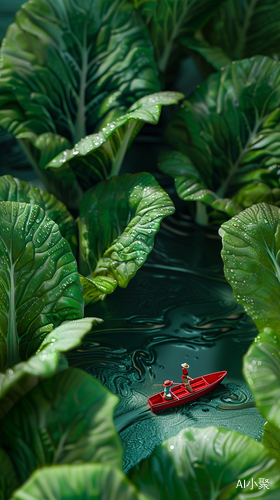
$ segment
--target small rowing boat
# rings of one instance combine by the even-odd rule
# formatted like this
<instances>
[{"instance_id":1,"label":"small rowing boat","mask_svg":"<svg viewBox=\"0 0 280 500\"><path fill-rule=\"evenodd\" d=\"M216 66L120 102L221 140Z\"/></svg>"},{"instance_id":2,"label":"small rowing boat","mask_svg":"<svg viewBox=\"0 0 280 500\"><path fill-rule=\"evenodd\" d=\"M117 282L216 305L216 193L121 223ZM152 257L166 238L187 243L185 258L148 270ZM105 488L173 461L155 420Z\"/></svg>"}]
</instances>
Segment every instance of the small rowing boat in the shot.
<instances>
[{"instance_id":1,"label":"small rowing boat","mask_svg":"<svg viewBox=\"0 0 280 500\"><path fill-rule=\"evenodd\" d=\"M183 404L187 403L204 395L212 390L219 385L228 372L224 371L220 371L202 376L194 379L189 382L194 392L190 392L183 383L175 386L170 390L170 394L172 395L172 399L168 400L164 399L164 391L156 394L148 398L148 402L150 406L152 411L156 411L165 409L177 406Z\"/></svg>"}]
</instances>

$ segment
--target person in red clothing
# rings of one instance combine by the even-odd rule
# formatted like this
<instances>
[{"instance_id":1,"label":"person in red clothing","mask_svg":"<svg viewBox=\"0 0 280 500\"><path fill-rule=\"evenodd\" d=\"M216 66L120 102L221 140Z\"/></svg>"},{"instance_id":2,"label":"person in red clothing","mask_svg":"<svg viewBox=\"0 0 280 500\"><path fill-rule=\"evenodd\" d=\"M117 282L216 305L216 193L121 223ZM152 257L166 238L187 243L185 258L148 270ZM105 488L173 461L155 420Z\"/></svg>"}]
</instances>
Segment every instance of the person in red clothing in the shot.
<instances>
[{"instance_id":1,"label":"person in red clothing","mask_svg":"<svg viewBox=\"0 0 280 500\"><path fill-rule=\"evenodd\" d=\"M189 373L187 369L190 366L186 363L182 363L184 364L181 364L183 374L182 375L182 380L189 392L193 392L193 390L191 386L189 381L193 379L190 376L189 378Z\"/></svg>"}]
</instances>

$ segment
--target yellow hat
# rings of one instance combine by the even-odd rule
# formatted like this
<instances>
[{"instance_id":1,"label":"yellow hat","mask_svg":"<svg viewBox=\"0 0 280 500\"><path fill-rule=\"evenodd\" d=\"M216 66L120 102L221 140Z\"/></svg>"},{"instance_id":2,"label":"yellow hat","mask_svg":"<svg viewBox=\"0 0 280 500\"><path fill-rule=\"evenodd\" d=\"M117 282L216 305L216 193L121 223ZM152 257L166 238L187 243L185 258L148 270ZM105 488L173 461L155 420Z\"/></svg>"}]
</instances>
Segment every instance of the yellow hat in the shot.
<instances>
[{"instance_id":1,"label":"yellow hat","mask_svg":"<svg viewBox=\"0 0 280 500\"><path fill-rule=\"evenodd\" d=\"M184 368L189 368L189 365L186 363L184 363L180 365Z\"/></svg>"}]
</instances>

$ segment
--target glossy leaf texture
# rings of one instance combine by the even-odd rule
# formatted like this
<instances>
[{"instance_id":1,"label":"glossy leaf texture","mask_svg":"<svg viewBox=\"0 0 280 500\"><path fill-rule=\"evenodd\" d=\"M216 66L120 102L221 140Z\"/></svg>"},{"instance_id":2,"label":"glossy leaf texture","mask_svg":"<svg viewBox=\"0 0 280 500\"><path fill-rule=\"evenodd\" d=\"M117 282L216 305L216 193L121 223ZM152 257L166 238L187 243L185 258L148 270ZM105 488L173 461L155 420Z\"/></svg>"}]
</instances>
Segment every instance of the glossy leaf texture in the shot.
<instances>
[{"instance_id":1,"label":"glossy leaf texture","mask_svg":"<svg viewBox=\"0 0 280 500\"><path fill-rule=\"evenodd\" d=\"M153 48L146 28L140 16L127 0L78 0L74 3L70 0L33 0L24 4L18 12L14 23L8 28L1 50L0 95L0 125L22 141L35 167L41 169L53 158L62 151L72 146L88 134L93 133L106 116L110 122L125 113L132 103L143 96L160 90L160 86L153 54ZM47 174L43 172L44 181L48 180Z\"/></svg>"},{"instance_id":2,"label":"glossy leaf texture","mask_svg":"<svg viewBox=\"0 0 280 500\"><path fill-rule=\"evenodd\" d=\"M67 322L54 329L45 337L36 354L30 357L27 361L21 362L7 369L5 373L0 373L0 419L4 416L16 402L20 398L35 386L37 385L40 380L50 377L57 372L66 369L68 366L66 359L60 355L80 345L83 338L86 334L91 332L92 328L104 320L97 318L83 318L83 319Z\"/></svg>"},{"instance_id":3,"label":"glossy leaf texture","mask_svg":"<svg viewBox=\"0 0 280 500\"><path fill-rule=\"evenodd\" d=\"M166 0L154 1L148 0L144 1L134 0L134 4L140 11L148 26L149 31L155 50L155 55L159 71L167 76L170 69L176 60L180 60L184 54L180 49L180 41L182 37L193 33L204 25L223 1L224 0Z\"/></svg>"},{"instance_id":4,"label":"glossy leaf texture","mask_svg":"<svg viewBox=\"0 0 280 500\"><path fill-rule=\"evenodd\" d=\"M263 446L247 436L223 429L214 427L203 429L187 428L161 445L157 447L149 458L144 460L129 471L129 477L139 490L154 500L168 500L172 498L190 500L197 498L205 500L238 500L242 498L269 498L273 500L280 485L279 463L271 457L269 453ZM257 486L253 485L256 497L252 497L252 491L237 487L238 479L242 481L242 485L251 481L252 475L257 484L260 477L269 479L270 491L260 492Z\"/></svg>"},{"instance_id":5,"label":"glossy leaf texture","mask_svg":"<svg viewBox=\"0 0 280 500\"><path fill-rule=\"evenodd\" d=\"M127 150L135 137L145 123L156 125L160 117L162 106L177 104L185 96L178 92L159 92L140 99L131 106L126 114L106 125L102 126L100 131L82 138L72 149L65 150L47 164L45 173L56 182L52 182L52 189L57 189L56 194L62 196L68 206L75 204L75 208L78 208L81 197L81 193L97 183L118 174ZM72 192L74 188L78 190L73 202Z\"/></svg>"},{"instance_id":6,"label":"glossy leaf texture","mask_svg":"<svg viewBox=\"0 0 280 500\"><path fill-rule=\"evenodd\" d=\"M58 3L54 0L32 0L23 5L16 15L15 22L8 29L1 48L2 62L0 90L2 113L1 117L4 122L4 127L16 135L29 130L37 135L48 132L56 133L75 143L88 133L92 133L98 124L110 111L115 110L119 117L137 99L159 89L152 48L144 24L129 2L118 0L76 1L64 0Z\"/></svg>"},{"instance_id":7,"label":"glossy leaf texture","mask_svg":"<svg viewBox=\"0 0 280 500\"><path fill-rule=\"evenodd\" d=\"M204 27L202 31L204 39L208 46L208 54L206 54L206 58L216 69L220 69L219 61L215 60L215 51L220 50L224 55L232 60L237 60L254 56L259 54L279 58L280 50L280 35L278 27L280 20L280 7L279 3L272 0L225 0L219 7L210 20ZM220 62L223 65L222 59Z\"/></svg>"},{"instance_id":8,"label":"glossy leaf texture","mask_svg":"<svg viewBox=\"0 0 280 500\"><path fill-rule=\"evenodd\" d=\"M96 380L81 370L70 368L41 382L33 389L18 401L1 423L2 427L1 440L2 446L11 459L15 467L17 475L21 483L27 480L33 471L39 467L56 464L100 463L116 467L121 470L122 466L122 447L113 422L113 414L118 398L107 390Z\"/></svg>"},{"instance_id":9,"label":"glossy leaf texture","mask_svg":"<svg viewBox=\"0 0 280 500\"><path fill-rule=\"evenodd\" d=\"M79 271L96 284L92 289L92 302L104 297L106 290L102 291L102 286L108 286L112 288L117 284L122 287L126 287L129 281L146 260L154 245L154 239L163 218L174 213L173 204L166 192L162 189L152 175L145 173L138 174L126 174L98 184L86 192L80 206L80 215L78 220L80 248L79 253ZM100 295L98 298L98 289L100 289ZM87 293L88 301L91 295ZM107 278L106 283L103 278ZM91 283L87 282L87 287Z\"/></svg>"},{"instance_id":10,"label":"glossy leaf texture","mask_svg":"<svg viewBox=\"0 0 280 500\"><path fill-rule=\"evenodd\" d=\"M280 462L280 430L275 428L273 425L268 422L264 423L264 428L263 435L261 443L268 449L270 454Z\"/></svg>"},{"instance_id":11,"label":"glossy leaf texture","mask_svg":"<svg viewBox=\"0 0 280 500\"><path fill-rule=\"evenodd\" d=\"M75 220L66 208L66 206L53 195L46 191L38 188L29 183L13 177L9 175L0 177L0 201L24 202L25 203L35 204L41 207L45 212L46 216L53 220L59 227L59 230L62 236L67 240L71 247L73 253L76 258L77 252L77 229Z\"/></svg>"},{"instance_id":12,"label":"glossy leaf texture","mask_svg":"<svg viewBox=\"0 0 280 500\"><path fill-rule=\"evenodd\" d=\"M249 208L222 225L219 232L222 237L223 247L221 254L224 264L224 273L233 290L234 297L251 317L260 331L268 326L280 332L280 252L280 209L266 204L258 204Z\"/></svg>"},{"instance_id":13,"label":"glossy leaf texture","mask_svg":"<svg viewBox=\"0 0 280 500\"><path fill-rule=\"evenodd\" d=\"M0 447L0 462L1 466L0 471L0 496L1 500L9 500L11 495L15 489L19 486L19 482L15 472L15 469L13 464L7 453Z\"/></svg>"},{"instance_id":14,"label":"glossy leaf texture","mask_svg":"<svg viewBox=\"0 0 280 500\"><path fill-rule=\"evenodd\" d=\"M85 277L82 275L80 275L81 285L82 283L83 296L85 304L86 305L92 304L100 300L104 300L107 295L113 293L117 287L118 283L115 279L109 276L96 276L95 278Z\"/></svg>"},{"instance_id":15,"label":"glossy leaf texture","mask_svg":"<svg viewBox=\"0 0 280 500\"><path fill-rule=\"evenodd\" d=\"M82 318L84 306L81 287L75 259L68 243L61 235L57 226L43 211L39 206L30 204L11 202L0 202L0 312L0 370L3 371L7 368L27 359L34 354L47 334L63 322Z\"/></svg>"},{"instance_id":16,"label":"glossy leaf texture","mask_svg":"<svg viewBox=\"0 0 280 500\"><path fill-rule=\"evenodd\" d=\"M13 493L10 500L51 500L151 500L136 489L134 485L130 483L123 472L107 465L99 464L85 464L81 465L61 465L43 468L35 472L27 482L19 489Z\"/></svg>"},{"instance_id":17,"label":"glossy leaf texture","mask_svg":"<svg viewBox=\"0 0 280 500\"><path fill-rule=\"evenodd\" d=\"M183 166L175 181L180 185L179 195L184 199L190 201L200 201L209 206L208 213L214 210L224 213L224 220L255 203L264 202L280 205L279 165L280 154L280 127L279 123L280 109L280 64L267 57L258 56L235 63L208 78L188 101L185 101L175 115L167 130L166 136L173 148L187 157L182 161L190 167L184 171ZM167 164L161 168L167 173L170 168ZM208 192L201 193L201 186ZM192 170L191 176L188 169Z\"/></svg>"},{"instance_id":18,"label":"glossy leaf texture","mask_svg":"<svg viewBox=\"0 0 280 500\"><path fill-rule=\"evenodd\" d=\"M271 328L265 328L258 336L250 347L244 358L244 366L243 370L247 381L254 396L256 403L262 414L266 419L279 433L280 427L280 405L279 401L280 395L280 334Z\"/></svg>"}]
</instances>

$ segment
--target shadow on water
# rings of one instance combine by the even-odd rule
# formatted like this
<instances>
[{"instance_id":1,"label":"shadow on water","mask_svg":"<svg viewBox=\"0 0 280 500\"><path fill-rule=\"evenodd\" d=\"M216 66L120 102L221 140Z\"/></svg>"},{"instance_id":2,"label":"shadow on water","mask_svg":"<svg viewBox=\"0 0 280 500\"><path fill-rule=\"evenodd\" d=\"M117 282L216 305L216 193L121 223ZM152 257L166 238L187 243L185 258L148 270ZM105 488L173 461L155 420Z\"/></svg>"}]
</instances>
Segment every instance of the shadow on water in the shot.
<instances>
[{"instance_id":1,"label":"shadow on water","mask_svg":"<svg viewBox=\"0 0 280 500\"><path fill-rule=\"evenodd\" d=\"M86 315L104 318L104 323L87 336L82 346L68 355L70 365L82 368L119 396L120 400L115 412L115 424L124 448L124 470L126 471L153 451L154 447L188 426L205 427L214 425L246 434L257 440L261 439L264 420L255 406L252 395L242 376L242 358L257 333L256 327L233 298L230 286L224 280L220 255L221 243L214 230L205 230L169 217L157 236L154 250L143 267L138 272L126 289L119 288L104 301L87 308ZM194 377L226 369L228 373L220 386L203 397L187 404L159 412L153 413L147 405L147 398L161 390L158 385L168 378L176 382L181 380L181 365L184 361L190 365L190 376Z\"/></svg>"}]
</instances>

